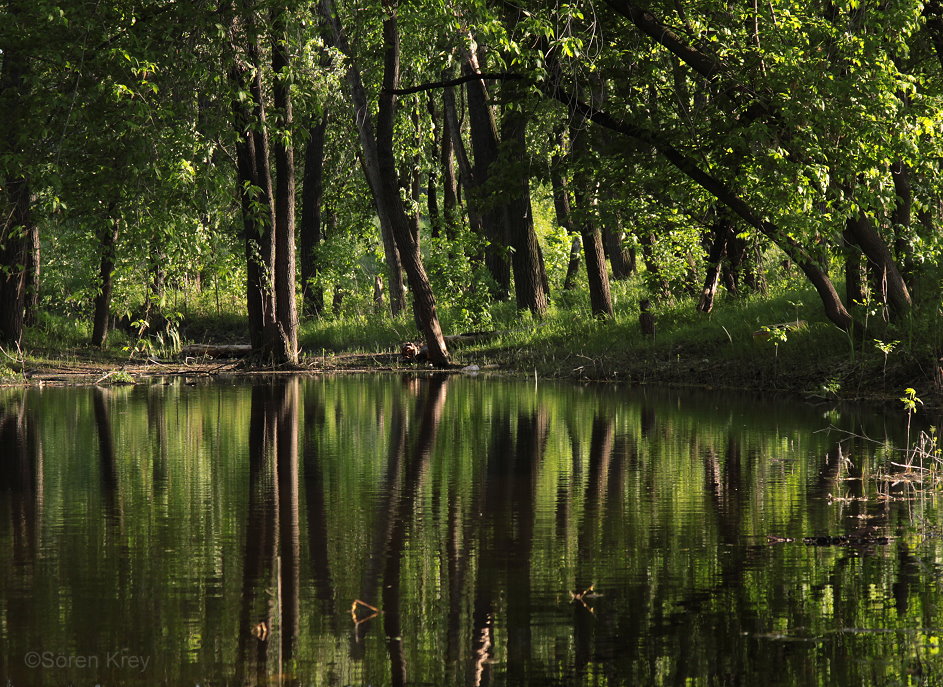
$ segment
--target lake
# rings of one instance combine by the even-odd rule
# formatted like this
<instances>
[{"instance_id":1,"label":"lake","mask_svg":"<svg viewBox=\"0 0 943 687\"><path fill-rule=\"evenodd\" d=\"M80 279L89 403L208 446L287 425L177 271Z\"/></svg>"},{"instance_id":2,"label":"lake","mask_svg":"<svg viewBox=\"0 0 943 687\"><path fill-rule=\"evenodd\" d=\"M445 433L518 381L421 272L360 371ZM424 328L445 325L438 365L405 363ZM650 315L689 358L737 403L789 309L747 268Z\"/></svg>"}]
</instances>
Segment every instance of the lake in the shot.
<instances>
[{"instance_id":1,"label":"lake","mask_svg":"<svg viewBox=\"0 0 943 687\"><path fill-rule=\"evenodd\" d=\"M905 413L782 401L736 392L684 392L442 375L371 375L219 381L180 378L131 387L0 389L0 685L42 685L878 685L941 684L943 522L935 497L891 463L907 463Z\"/></svg>"}]
</instances>

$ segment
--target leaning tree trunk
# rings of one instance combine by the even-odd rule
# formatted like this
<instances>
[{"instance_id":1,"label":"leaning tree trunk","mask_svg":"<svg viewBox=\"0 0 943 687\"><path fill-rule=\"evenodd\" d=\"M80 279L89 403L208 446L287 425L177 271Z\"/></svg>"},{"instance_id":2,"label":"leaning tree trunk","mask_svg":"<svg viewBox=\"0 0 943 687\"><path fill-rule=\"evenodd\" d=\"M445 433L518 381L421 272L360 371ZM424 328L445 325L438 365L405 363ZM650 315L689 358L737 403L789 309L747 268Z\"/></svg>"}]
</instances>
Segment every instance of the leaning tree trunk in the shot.
<instances>
[{"instance_id":1,"label":"leaning tree trunk","mask_svg":"<svg viewBox=\"0 0 943 687\"><path fill-rule=\"evenodd\" d=\"M406 288L403 279L403 269L390 224L389 211L380 199L380 193L379 182L376 178L375 150L371 154L371 163L367 163L367 152L363 151L359 158L364 175L372 196L380 225L381 241L383 246L389 284L390 302L390 308L392 315L397 316L406 308ZM370 141L374 141L373 133L369 133ZM365 122L362 126L369 128Z\"/></svg>"},{"instance_id":2,"label":"leaning tree trunk","mask_svg":"<svg viewBox=\"0 0 943 687\"><path fill-rule=\"evenodd\" d=\"M393 150L393 134L396 97L393 92L399 86L400 42L396 14L394 9L383 24L384 49L384 65L383 88L379 100L375 148L381 195L390 211L391 226L414 300L414 310L424 335L429 361L441 368L449 365L449 357L437 315L434 296L421 259L418 242L414 239L400 197Z\"/></svg>"},{"instance_id":3,"label":"leaning tree trunk","mask_svg":"<svg viewBox=\"0 0 943 687\"><path fill-rule=\"evenodd\" d=\"M822 302L826 315L836 326L845 331L850 331L856 324L839 296L827 274L803 246L773 223L762 219L746 202L720 180L701 169L695 162L672 145L658 133L625 123L554 88L545 91L550 95L568 106L573 114L587 118L599 125L628 137L653 149L666 160L724 204L751 226L776 243L800 268L815 288Z\"/></svg>"},{"instance_id":4,"label":"leaning tree trunk","mask_svg":"<svg viewBox=\"0 0 943 687\"><path fill-rule=\"evenodd\" d=\"M434 297L422 261L418 245L411 232L408 219L400 199L398 178L393 150L393 131L395 112L395 91L399 80L399 36L395 11L391 11L383 26L384 46L384 73L377 118L377 127L375 137L369 134L371 127L365 93L355 64L351 59L348 70L348 84L351 89L362 146L363 163L375 195L375 200L379 211L385 213L414 297L414 310L421 325L428 351L428 358L435 365L445 367L450 362L437 315ZM349 57L349 48L330 0L322 0L322 11L333 32L335 41Z\"/></svg>"},{"instance_id":5,"label":"leaning tree trunk","mask_svg":"<svg viewBox=\"0 0 943 687\"><path fill-rule=\"evenodd\" d=\"M275 125L280 130L273 147L276 167L275 222L275 236L274 287L276 307L277 335L273 342L271 357L275 362L298 364L298 320L295 290L296 272L295 245L295 207L296 193L294 159L294 152L290 136L293 124L293 113L290 93L289 62L286 40L285 11L272 10L273 39L272 44L272 67L274 74Z\"/></svg>"},{"instance_id":6,"label":"leaning tree trunk","mask_svg":"<svg viewBox=\"0 0 943 687\"><path fill-rule=\"evenodd\" d=\"M872 222L863 211L856 216L850 218L846 224L850 238L860 247L867 258L880 283L881 290L885 295L885 302L889 302L894 318L898 319L906 315L910 310L912 303L909 291L885 242Z\"/></svg>"},{"instance_id":7,"label":"leaning tree trunk","mask_svg":"<svg viewBox=\"0 0 943 687\"><path fill-rule=\"evenodd\" d=\"M113 283L113 275L115 259L115 249L119 232L119 219L113 218L110 224L102 228L99 234L99 246L100 254L99 277L100 289L94 300L94 322L91 342L93 346L104 347L108 337L110 321L110 306Z\"/></svg>"},{"instance_id":8,"label":"leaning tree trunk","mask_svg":"<svg viewBox=\"0 0 943 687\"><path fill-rule=\"evenodd\" d=\"M386 196L382 193L377 161L376 140L372 125L372 118L361 76L342 25L334 9L333 0L321 0L319 10L329 29L332 43L347 59L347 69L345 76L361 148L361 163L377 209L388 272L390 304L392 313L397 316L405 307L405 294L403 282L401 261L393 234L392 218L395 208L388 207ZM402 213L402 206L397 194L397 203Z\"/></svg>"},{"instance_id":9,"label":"leaning tree trunk","mask_svg":"<svg viewBox=\"0 0 943 687\"><path fill-rule=\"evenodd\" d=\"M323 194L324 143L329 114L325 108L320 118L309 129L309 140L306 151L302 191L302 202L300 232L300 260L302 296L303 307L306 314L320 317L324 308L323 287L316 283L318 275L318 265L315 252L323 237L321 217L321 206Z\"/></svg>"}]
</instances>

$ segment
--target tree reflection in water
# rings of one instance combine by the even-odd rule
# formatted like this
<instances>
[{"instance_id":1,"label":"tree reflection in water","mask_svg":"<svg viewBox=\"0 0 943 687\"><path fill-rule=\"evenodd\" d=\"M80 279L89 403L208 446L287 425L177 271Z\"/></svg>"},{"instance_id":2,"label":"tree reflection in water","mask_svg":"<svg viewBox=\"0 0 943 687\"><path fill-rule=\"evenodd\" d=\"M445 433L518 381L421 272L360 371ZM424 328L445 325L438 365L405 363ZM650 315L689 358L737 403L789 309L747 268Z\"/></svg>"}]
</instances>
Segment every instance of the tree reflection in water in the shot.
<instances>
[{"instance_id":1,"label":"tree reflection in water","mask_svg":"<svg viewBox=\"0 0 943 687\"><path fill-rule=\"evenodd\" d=\"M816 431L835 420L803 406L768 406L761 400L545 385L433 375L321 379L276 378L249 386L168 384L125 389L3 391L0 402L0 678L13 684L120 683L324 684L606 685L705 683L832 684L889 683L940 679L937 561L943 557L936 499L885 499L868 478L894 458L891 436L882 444ZM152 657L148 675L101 669L94 675L67 669L29 673L21 658L36 647L98 655L121 645ZM859 414L848 419L853 434L883 437L890 420Z\"/></svg>"}]
</instances>

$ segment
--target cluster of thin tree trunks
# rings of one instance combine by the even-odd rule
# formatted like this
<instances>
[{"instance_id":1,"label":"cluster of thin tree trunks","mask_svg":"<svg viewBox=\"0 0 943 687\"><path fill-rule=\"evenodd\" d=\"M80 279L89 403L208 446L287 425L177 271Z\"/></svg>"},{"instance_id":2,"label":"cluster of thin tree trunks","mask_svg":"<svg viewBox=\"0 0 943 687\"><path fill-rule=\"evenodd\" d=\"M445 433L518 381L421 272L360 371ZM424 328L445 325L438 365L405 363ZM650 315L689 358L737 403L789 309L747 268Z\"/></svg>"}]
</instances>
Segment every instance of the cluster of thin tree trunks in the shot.
<instances>
[{"instance_id":1,"label":"cluster of thin tree trunks","mask_svg":"<svg viewBox=\"0 0 943 687\"><path fill-rule=\"evenodd\" d=\"M421 193L420 173L397 170L393 131L399 94L427 91L440 169L442 210L435 176L430 174L425 198L432 233L451 235L462 214L487 247L479 257L491 278L491 291L482 297L514 298L518 307L541 317L548 307L549 284L532 214L525 137L529 112L520 106L527 83L517 74L488 74L480 54L468 47L461 56L462 75L444 72L441 81L404 88L400 85L400 35L395 7L383 22L383 79L375 122L358 64L332 0L321 0L319 7L331 44L347 57L344 80L359 138L358 156L379 217L386 261L389 306L394 314L406 308L406 288L432 364L448 366L449 356L420 249L419 211L405 209L399 188L408 188L417 209ZM736 222L745 223L778 247L817 290L829 320L845 331L857 326L825 269L821 257L761 214L729 183L678 149L661 133L624 122L606 112L604 98L591 85L583 90L567 84L558 65L551 64L542 92L569 108L569 128L556 131L553 142L561 152L549 165L557 222L574 236L565 289L572 286L580 260L585 262L592 312L603 317L614 315L606 256L617 279L633 271L636 255L623 247L623 229L613 222L601 227L597 183L580 163L592 153L591 123L670 163L716 199L713 224L705 240L707 269L697 308L710 312L720 282L737 292L736 270L745 259L745 243L737 237ZM231 101L232 123L239 136L235 154L247 269L246 294L251 346L265 362L298 363L295 252L296 167L290 138L270 131L289 131L294 125L287 73L290 67L283 13L272 11L268 25L273 85L271 114L267 110L262 78L260 31L254 9L234 2L228 7L231 63L227 78L234 90L250 97ZM13 176L3 180L5 210L0 243L0 343L19 343L23 328L35 315L39 290L39 231L31 220L30 180ZM906 315L912 304L908 285L911 257L902 236L890 247L864 208L846 221L843 239L847 265L845 284L847 301L864 300L861 258L866 259L873 287L894 318ZM653 15L624 0L607 0L607 4L694 72L717 86L730 116L743 125L760 118L770 126L785 128L774 104L755 93L726 87L732 69L717 57L686 43ZM316 315L324 309L314 254L324 236L322 211L324 150L329 119L326 110L310 122L303 169L299 250L304 311ZM93 342L103 346L108 335L111 283L120 224L116 212L99 231L101 288L95 302ZM1 143L6 152L16 151L18 131L27 113L16 110L27 62L10 50L4 55L0 89L9 124ZM910 226L912 198L908 166L899 161L891 171L898 200L892 221L901 233ZM498 195L491 189L500 170L523 159L525 168ZM463 86L471 149L466 151L455 95L457 86ZM652 238L638 237L644 254ZM494 104L494 90L500 89L501 105ZM647 266L657 282L657 264ZM506 22L517 21L509 9Z\"/></svg>"}]
</instances>

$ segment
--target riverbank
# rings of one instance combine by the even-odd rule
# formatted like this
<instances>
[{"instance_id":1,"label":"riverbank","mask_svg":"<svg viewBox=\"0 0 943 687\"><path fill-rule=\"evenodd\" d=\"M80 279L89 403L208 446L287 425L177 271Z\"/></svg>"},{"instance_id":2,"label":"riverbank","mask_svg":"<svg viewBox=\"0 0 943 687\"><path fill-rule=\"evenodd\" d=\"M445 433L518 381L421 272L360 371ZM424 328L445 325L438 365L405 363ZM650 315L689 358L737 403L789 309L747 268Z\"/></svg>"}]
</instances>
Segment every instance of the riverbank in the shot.
<instances>
[{"instance_id":1,"label":"riverbank","mask_svg":"<svg viewBox=\"0 0 943 687\"><path fill-rule=\"evenodd\" d=\"M634 298L626 292L613 320L596 320L577 307L555 309L539 322L516 312L508 305L490 318L486 335L452 337L450 347L456 370L473 364L484 371L551 378L786 393L817 401L864 400L898 404L906 388L913 388L925 404L943 406L936 322L909 321L904 328L871 319L868 333L855 340L828 323L818 307L815 293L786 289L778 294L720 301L712 315L697 313L687 301L671 301L655 306L655 337L642 335ZM253 375L287 371L312 373L414 370L423 364L406 361L398 353L403 343L417 340L410 318L370 314L305 322L301 332L302 360L299 368L274 370L253 368L242 360L179 355L173 349L141 344L116 331L109 348L103 351L84 344L84 331L48 317L31 331L21 353L0 355L0 384L105 384L164 376L209 377L220 375ZM220 317L192 314L182 320L179 339L184 343L241 343L246 341L242 317L235 315ZM456 336L468 325L447 310L443 314L444 330Z\"/></svg>"}]
</instances>

